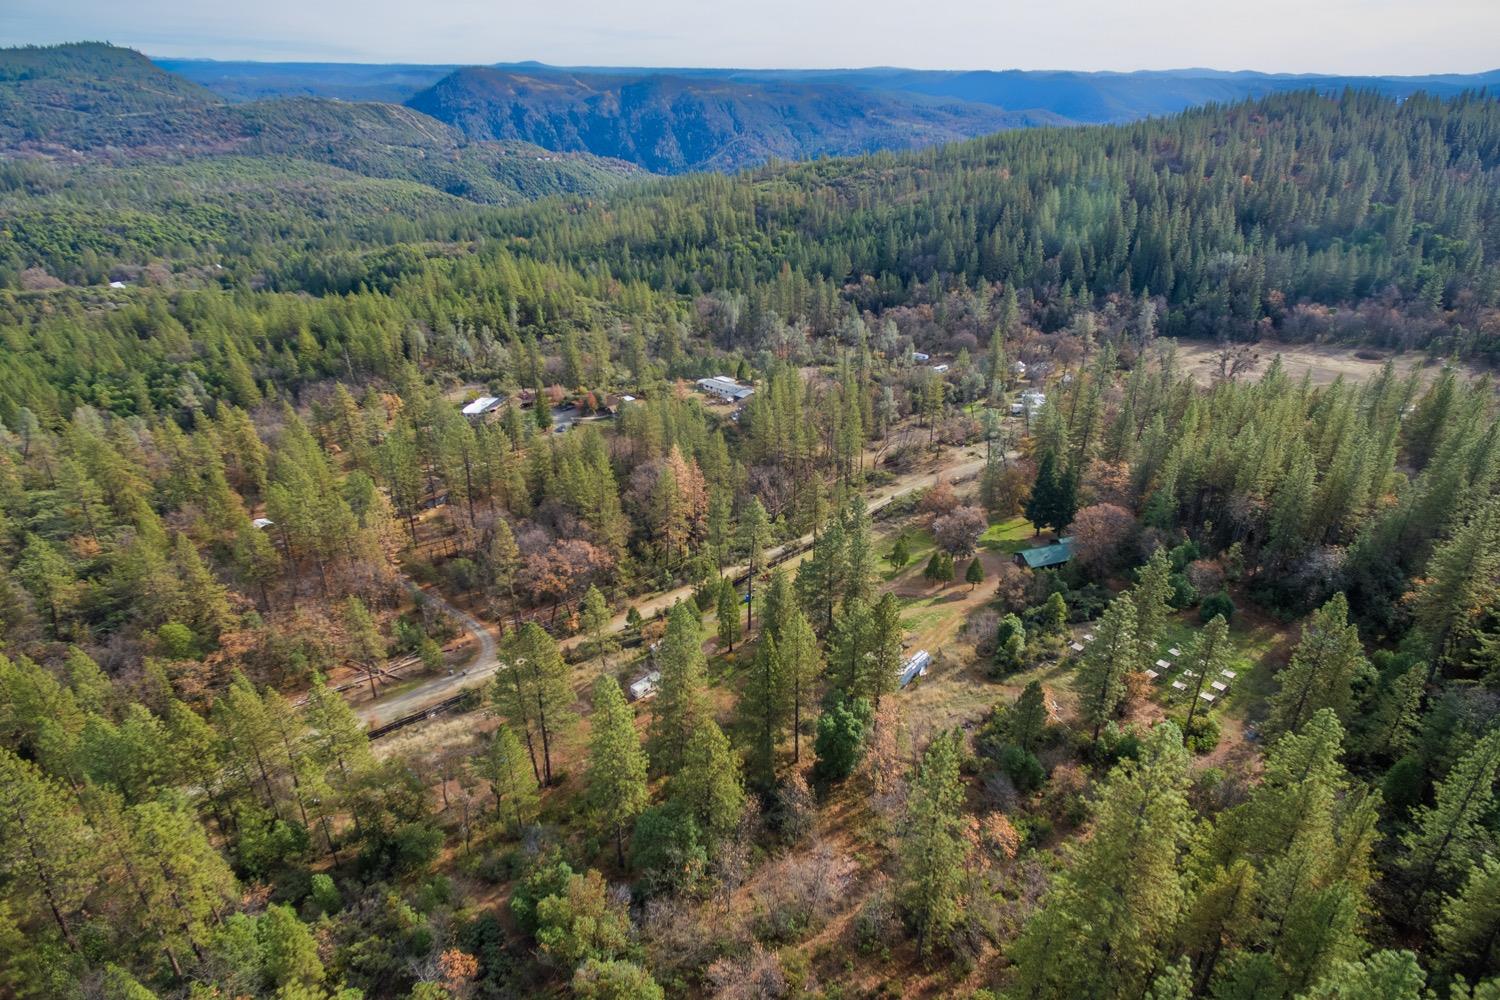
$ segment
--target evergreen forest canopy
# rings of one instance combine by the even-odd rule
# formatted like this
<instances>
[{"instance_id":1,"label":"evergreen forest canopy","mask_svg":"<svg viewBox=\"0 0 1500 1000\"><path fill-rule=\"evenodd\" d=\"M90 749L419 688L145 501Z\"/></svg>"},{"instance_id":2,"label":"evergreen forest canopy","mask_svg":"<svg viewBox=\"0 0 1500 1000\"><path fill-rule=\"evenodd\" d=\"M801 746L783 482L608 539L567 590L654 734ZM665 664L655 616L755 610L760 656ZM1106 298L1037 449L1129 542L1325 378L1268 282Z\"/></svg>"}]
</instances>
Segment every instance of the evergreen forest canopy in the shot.
<instances>
[{"instance_id":1,"label":"evergreen forest canopy","mask_svg":"<svg viewBox=\"0 0 1500 1000\"><path fill-rule=\"evenodd\" d=\"M0 369L0 992L21 997L580 998L876 996L1497 1000L1500 989L1500 428L1493 382L1478 372L1500 351L1500 105L1487 95L1407 99L1291 94L1118 127L1013 132L929 150L661 180L507 207L464 202L425 183L328 167L342 152L159 153L147 143L0 160L4 253ZM1255 348L1271 340L1378 353L1366 378L1313 382ZM139 121L228 113L175 84L138 108ZM694 391L692 379L723 373L755 388L732 405ZM1066 536L1067 562L1031 571L1015 555ZM1200 340L1217 344L1214 377L1194 377L1182 355ZM897 681L917 645L933 653L927 674ZM501 402L471 419L459 406L482 394Z\"/></svg>"}]
</instances>

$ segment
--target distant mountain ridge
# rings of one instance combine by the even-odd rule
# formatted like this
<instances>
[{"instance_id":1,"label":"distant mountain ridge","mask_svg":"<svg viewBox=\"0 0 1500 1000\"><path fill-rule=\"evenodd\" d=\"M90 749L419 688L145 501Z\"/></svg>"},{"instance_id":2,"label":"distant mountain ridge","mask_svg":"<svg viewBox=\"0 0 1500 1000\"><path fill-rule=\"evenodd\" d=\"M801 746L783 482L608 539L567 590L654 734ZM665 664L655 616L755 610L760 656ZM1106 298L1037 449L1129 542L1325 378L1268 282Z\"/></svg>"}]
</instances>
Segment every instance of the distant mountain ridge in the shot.
<instances>
[{"instance_id":1,"label":"distant mountain ridge","mask_svg":"<svg viewBox=\"0 0 1500 1000\"><path fill-rule=\"evenodd\" d=\"M639 172L633 166L584 154L560 155L524 143L474 143L445 124L400 104L338 101L312 97L280 98L231 105L212 91L167 72L134 51L97 43L0 50L0 155L83 163L103 159L148 163L230 156L285 157L338 168L371 178L412 181L473 202L508 203L546 194L599 192Z\"/></svg>"},{"instance_id":2,"label":"distant mountain ridge","mask_svg":"<svg viewBox=\"0 0 1500 1000\"><path fill-rule=\"evenodd\" d=\"M868 91L839 84L811 84L781 81L751 82L670 75L584 74L542 69L531 74L482 66L459 69L407 100L406 105L454 126L471 139L518 140L561 151L586 151L629 161L660 173L710 169L731 170L775 158L798 159L927 146L1010 128L1067 123L1049 113L1015 113L991 106L934 97Z\"/></svg>"},{"instance_id":3,"label":"distant mountain ridge","mask_svg":"<svg viewBox=\"0 0 1500 1000\"><path fill-rule=\"evenodd\" d=\"M764 70L679 67L558 67L530 61L495 64L487 68L532 76L564 74L621 78L659 76L757 83L831 84L859 89L925 95L999 106L1010 111L1048 112L1079 124L1123 121L1178 111L1210 102L1228 102L1290 90L1366 89L1401 98L1422 89L1437 96L1451 96L1465 90L1500 86L1500 69L1474 74L1386 75L1276 74L1245 70L1229 71L1206 68L1130 71L915 70L896 67ZM407 101L460 67L449 66L330 63L270 63L172 59L157 64L230 99L298 95Z\"/></svg>"}]
</instances>

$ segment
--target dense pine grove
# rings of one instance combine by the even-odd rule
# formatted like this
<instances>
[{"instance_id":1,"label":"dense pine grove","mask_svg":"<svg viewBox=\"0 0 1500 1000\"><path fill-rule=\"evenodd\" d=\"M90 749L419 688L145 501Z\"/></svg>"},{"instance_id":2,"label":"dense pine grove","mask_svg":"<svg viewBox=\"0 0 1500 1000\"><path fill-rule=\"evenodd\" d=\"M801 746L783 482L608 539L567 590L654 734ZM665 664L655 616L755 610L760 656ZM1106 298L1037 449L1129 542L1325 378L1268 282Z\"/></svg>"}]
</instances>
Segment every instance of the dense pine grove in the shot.
<instances>
[{"instance_id":1,"label":"dense pine grove","mask_svg":"<svg viewBox=\"0 0 1500 1000\"><path fill-rule=\"evenodd\" d=\"M0 994L29 998L918 997L1497 1000L1500 987L1500 422L1488 364L1500 347L1500 105L1484 94L1444 101L1306 93L1119 127L1016 132L940 149L630 184L605 197L486 208L420 186L260 157L1 162L0 423ZM1323 378L1272 343L1336 354L1348 374ZM718 374L755 388L734 404L698 392L692 380ZM1049 568L1016 564L1051 542L1068 553ZM459 412L481 394L501 401L484 415Z\"/></svg>"}]
</instances>

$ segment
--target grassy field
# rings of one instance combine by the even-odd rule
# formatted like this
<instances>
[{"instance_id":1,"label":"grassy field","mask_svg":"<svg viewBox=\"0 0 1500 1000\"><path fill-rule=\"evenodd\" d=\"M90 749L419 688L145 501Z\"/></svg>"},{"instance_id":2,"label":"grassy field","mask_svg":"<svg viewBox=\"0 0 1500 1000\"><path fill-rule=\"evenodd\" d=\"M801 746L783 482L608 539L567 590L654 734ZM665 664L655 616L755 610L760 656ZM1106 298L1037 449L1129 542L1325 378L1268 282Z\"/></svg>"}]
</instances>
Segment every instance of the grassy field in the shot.
<instances>
[{"instance_id":1,"label":"grassy field","mask_svg":"<svg viewBox=\"0 0 1500 1000\"><path fill-rule=\"evenodd\" d=\"M1229 685L1229 690L1212 707L1211 713L1223 723L1232 721L1236 731L1260 716L1267 699L1275 687L1274 677L1284 658L1281 654L1295 635L1273 621L1243 612L1235 615L1230 625L1229 638L1233 648L1227 666L1238 675ZM1170 689L1171 681L1180 679L1190 684L1190 679L1181 677L1184 658L1191 653L1190 644L1204 628L1195 609L1180 614L1168 622L1158 655L1172 662L1174 666L1155 683L1156 700L1170 710L1183 710L1187 703L1187 694ZM1182 656L1173 656L1167 651L1172 648L1180 649ZM1205 681L1205 691L1210 691L1207 684L1216 678Z\"/></svg>"},{"instance_id":2,"label":"grassy field","mask_svg":"<svg viewBox=\"0 0 1500 1000\"><path fill-rule=\"evenodd\" d=\"M1010 554L1032 547L1037 540L1035 526L1021 514L1011 518L994 523L981 535L979 543L980 547Z\"/></svg>"},{"instance_id":3,"label":"grassy field","mask_svg":"<svg viewBox=\"0 0 1500 1000\"><path fill-rule=\"evenodd\" d=\"M936 547L932 534L925 527L909 526L902 530L894 533L877 550L881 563L880 576L883 582L890 582L911 566L925 565ZM910 556L905 567L893 568L888 560L898 538L905 536Z\"/></svg>"}]
</instances>

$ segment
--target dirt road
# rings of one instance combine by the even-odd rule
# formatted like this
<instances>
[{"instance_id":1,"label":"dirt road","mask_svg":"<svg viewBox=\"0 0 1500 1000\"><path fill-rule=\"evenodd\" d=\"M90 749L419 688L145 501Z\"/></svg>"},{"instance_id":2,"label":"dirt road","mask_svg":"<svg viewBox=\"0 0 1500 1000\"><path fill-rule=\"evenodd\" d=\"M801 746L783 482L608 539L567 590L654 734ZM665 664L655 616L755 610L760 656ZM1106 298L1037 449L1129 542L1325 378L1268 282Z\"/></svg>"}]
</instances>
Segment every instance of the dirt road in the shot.
<instances>
[{"instance_id":1,"label":"dirt road","mask_svg":"<svg viewBox=\"0 0 1500 1000\"><path fill-rule=\"evenodd\" d=\"M373 728L420 713L467 690L483 686L501 665L494 636L486 625L452 605L435 592L423 590L422 595L442 608L475 636L480 650L475 658L461 670L449 675L432 678L393 694L353 705L354 711L368 727ZM896 500L941 479L949 481L964 480L980 472L984 466L982 451L970 447L951 451L937 468L907 473L867 496L870 514L874 515ZM645 620L694 594L693 586L683 586L648 597L633 605ZM767 554L773 562L786 553L805 549L811 542L811 535L786 542ZM623 610L611 620L611 631L618 632L625 628L625 614ZM581 635L562 640L561 646L567 650L585 639ZM738 566L725 571L732 577L745 573L748 567Z\"/></svg>"},{"instance_id":2,"label":"dirt road","mask_svg":"<svg viewBox=\"0 0 1500 1000\"><path fill-rule=\"evenodd\" d=\"M375 700L356 703L352 706L355 713L370 729L412 715L474 687L481 686L499 667L497 642L489 628L477 619L453 605L436 592L423 590L408 581L408 590L441 608L461 624L476 640L478 652L472 661L452 674L427 679L415 686Z\"/></svg>"}]
</instances>

